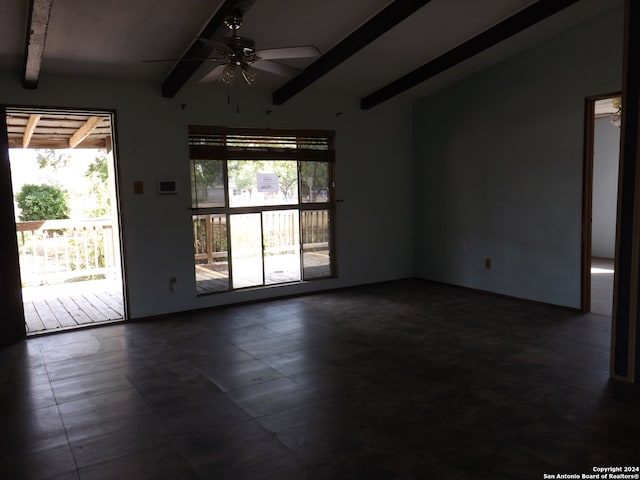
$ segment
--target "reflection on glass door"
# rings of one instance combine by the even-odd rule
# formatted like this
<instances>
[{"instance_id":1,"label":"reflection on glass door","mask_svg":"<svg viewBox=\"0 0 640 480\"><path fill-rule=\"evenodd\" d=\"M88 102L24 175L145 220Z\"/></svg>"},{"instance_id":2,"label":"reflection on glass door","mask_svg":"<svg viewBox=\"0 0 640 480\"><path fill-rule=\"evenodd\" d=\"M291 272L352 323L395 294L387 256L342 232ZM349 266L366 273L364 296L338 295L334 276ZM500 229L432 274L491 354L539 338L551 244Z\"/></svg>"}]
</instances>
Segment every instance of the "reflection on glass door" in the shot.
<instances>
[{"instance_id":1,"label":"reflection on glass door","mask_svg":"<svg viewBox=\"0 0 640 480\"><path fill-rule=\"evenodd\" d=\"M261 216L258 212L249 214L235 214L230 216L231 254L233 269L233 273L232 278L233 288L242 288L263 285L262 237Z\"/></svg>"},{"instance_id":2,"label":"reflection on glass door","mask_svg":"<svg viewBox=\"0 0 640 480\"><path fill-rule=\"evenodd\" d=\"M193 215L195 265L197 294L225 291L229 289L229 268L227 244L228 240L227 233L226 214L210 214L208 215Z\"/></svg>"},{"instance_id":3,"label":"reflection on glass door","mask_svg":"<svg viewBox=\"0 0 640 480\"><path fill-rule=\"evenodd\" d=\"M265 284L271 284L283 283L300 280L299 218L297 210L279 210L263 212L263 219Z\"/></svg>"},{"instance_id":4,"label":"reflection on glass door","mask_svg":"<svg viewBox=\"0 0 640 480\"><path fill-rule=\"evenodd\" d=\"M311 210L301 212L303 251L303 271L305 280L316 278L322 278L331 275L330 241L329 218L329 210Z\"/></svg>"}]
</instances>

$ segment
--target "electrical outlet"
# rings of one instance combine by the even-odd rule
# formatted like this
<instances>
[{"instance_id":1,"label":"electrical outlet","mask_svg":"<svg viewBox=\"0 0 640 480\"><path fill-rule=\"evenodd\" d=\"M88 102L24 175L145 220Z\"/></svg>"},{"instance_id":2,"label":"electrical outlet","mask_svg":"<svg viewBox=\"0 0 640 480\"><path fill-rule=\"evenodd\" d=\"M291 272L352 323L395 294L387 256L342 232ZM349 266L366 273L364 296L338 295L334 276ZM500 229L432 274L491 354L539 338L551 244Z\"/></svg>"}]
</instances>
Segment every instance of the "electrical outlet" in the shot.
<instances>
[{"instance_id":1,"label":"electrical outlet","mask_svg":"<svg viewBox=\"0 0 640 480\"><path fill-rule=\"evenodd\" d=\"M170 277L169 280L169 288L172 293L175 293L177 288L177 278L175 277Z\"/></svg>"},{"instance_id":2,"label":"electrical outlet","mask_svg":"<svg viewBox=\"0 0 640 480\"><path fill-rule=\"evenodd\" d=\"M490 258L486 258L485 261L485 268L487 269L491 269L492 265L492 262Z\"/></svg>"}]
</instances>

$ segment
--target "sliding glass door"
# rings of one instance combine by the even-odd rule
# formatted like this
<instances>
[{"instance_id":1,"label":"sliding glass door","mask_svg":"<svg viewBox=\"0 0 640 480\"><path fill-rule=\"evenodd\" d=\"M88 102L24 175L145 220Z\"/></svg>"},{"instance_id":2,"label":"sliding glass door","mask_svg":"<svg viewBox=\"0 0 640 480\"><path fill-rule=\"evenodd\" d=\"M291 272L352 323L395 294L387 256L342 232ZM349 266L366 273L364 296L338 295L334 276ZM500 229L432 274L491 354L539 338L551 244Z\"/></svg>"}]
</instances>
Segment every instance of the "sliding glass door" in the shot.
<instances>
[{"instance_id":1,"label":"sliding glass door","mask_svg":"<svg viewBox=\"0 0 640 480\"><path fill-rule=\"evenodd\" d=\"M336 275L332 254L334 202L332 173L333 169L333 132L300 132L212 127L190 127L190 139L195 273L198 294L327 278Z\"/></svg>"}]
</instances>

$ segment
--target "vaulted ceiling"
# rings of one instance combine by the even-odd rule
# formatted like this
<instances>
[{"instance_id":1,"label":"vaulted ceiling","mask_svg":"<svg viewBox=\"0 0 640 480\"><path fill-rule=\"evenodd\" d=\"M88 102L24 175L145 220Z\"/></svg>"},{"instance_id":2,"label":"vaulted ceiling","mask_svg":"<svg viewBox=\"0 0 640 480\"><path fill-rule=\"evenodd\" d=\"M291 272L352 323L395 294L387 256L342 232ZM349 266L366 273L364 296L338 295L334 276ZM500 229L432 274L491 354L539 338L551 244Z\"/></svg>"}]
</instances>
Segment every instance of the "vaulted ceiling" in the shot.
<instances>
[{"instance_id":1,"label":"vaulted ceiling","mask_svg":"<svg viewBox=\"0 0 640 480\"><path fill-rule=\"evenodd\" d=\"M159 94L170 97L200 80L215 66L211 61L199 61L211 51L199 38L218 38L228 32L224 24L224 16L239 4L244 13L244 22L238 33L255 41L257 49L312 45L321 52L317 58L288 59L279 61L300 70L289 78L262 71L251 87L271 92L275 104L284 103L302 91L359 96L363 108L371 108L393 97L415 98L481 68L519 53L613 6L623 0L350 0L299 1L288 0L2 0L0 9L0 70L13 72L26 88L35 88L48 74L137 80L157 83ZM218 82L212 82L210 88L221 88Z\"/></svg>"}]
</instances>

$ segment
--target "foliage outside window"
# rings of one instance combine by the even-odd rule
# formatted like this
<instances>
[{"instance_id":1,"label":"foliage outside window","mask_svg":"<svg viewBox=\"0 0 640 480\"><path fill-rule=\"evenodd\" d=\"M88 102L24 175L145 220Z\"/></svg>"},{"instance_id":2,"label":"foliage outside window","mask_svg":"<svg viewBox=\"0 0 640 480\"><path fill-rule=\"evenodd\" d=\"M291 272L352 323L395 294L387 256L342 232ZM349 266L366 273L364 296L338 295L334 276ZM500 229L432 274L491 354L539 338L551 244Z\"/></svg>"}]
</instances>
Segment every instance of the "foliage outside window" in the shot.
<instances>
[{"instance_id":1,"label":"foliage outside window","mask_svg":"<svg viewBox=\"0 0 640 480\"><path fill-rule=\"evenodd\" d=\"M16 201L20 210L19 221L34 221L52 219L69 219L69 210L67 193L61 187L43 184L38 185L32 184L24 184L16 196Z\"/></svg>"},{"instance_id":2,"label":"foliage outside window","mask_svg":"<svg viewBox=\"0 0 640 480\"><path fill-rule=\"evenodd\" d=\"M113 276L116 262L109 184L109 154L104 150L35 149L27 155L12 158L12 167L22 173L30 169L34 183L15 183L16 229L20 257L29 260L21 263L21 275L24 286L102 279ZM26 178L23 173L20 178Z\"/></svg>"},{"instance_id":3,"label":"foliage outside window","mask_svg":"<svg viewBox=\"0 0 640 480\"><path fill-rule=\"evenodd\" d=\"M333 132L321 131L260 130L252 129L191 126L189 130L195 269L198 294L330 277L335 273L332 250L333 246Z\"/></svg>"}]
</instances>

